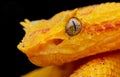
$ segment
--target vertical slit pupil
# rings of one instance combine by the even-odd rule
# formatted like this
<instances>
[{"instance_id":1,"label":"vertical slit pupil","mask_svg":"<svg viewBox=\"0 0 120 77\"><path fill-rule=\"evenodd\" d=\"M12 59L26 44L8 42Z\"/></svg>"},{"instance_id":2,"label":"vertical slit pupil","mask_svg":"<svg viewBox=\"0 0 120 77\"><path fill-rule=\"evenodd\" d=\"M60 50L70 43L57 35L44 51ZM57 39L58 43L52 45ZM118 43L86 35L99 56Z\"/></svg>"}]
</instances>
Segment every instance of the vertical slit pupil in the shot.
<instances>
[{"instance_id":1,"label":"vertical slit pupil","mask_svg":"<svg viewBox=\"0 0 120 77\"><path fill-rule=\"evenodd\" d=\"M76 31L76 25L74 21L72 21L75 31Z\"/></svg>"}]
</instances>

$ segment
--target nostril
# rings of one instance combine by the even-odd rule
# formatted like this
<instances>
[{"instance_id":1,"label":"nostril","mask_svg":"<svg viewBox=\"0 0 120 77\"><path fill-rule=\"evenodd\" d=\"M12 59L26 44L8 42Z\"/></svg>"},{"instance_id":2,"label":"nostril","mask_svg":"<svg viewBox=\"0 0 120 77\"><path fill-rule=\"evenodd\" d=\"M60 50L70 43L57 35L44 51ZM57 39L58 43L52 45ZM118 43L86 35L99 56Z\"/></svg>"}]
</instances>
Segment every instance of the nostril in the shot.
<instances>
[{"instance_id":1,"label":"nostril","mask_svg":"<svg viewBox=\"0 0 120 77\"><path fill-rule=\"evenodd\" d=\"M60 44L63 40L61 39L53 39L53 43L56 45Z\"/></svg>"}]
</instances>

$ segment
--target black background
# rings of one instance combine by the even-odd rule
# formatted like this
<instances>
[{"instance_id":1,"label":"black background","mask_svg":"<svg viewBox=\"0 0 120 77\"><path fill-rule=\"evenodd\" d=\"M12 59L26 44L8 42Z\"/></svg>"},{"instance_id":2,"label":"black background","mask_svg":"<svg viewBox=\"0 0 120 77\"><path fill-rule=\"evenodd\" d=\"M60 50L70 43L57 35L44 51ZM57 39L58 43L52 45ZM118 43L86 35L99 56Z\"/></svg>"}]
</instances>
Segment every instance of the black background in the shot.
<instances>
[{"instance_id":1,"label":"black background","mask_svg":"<svg viewBox=\"0 0 120 77\"><path fill-rule=\"evenodd\" d=\"M4 76L2 77L5 77L6 74L10 73L10 75L13 75L9 77L19 77L24 74L25 74L30 71L31 71L36 68L38 68L38 67L29 62L29 61L26 56L26 55L19 51L16 47L19 42L20 42L24 35L24 32L21 25L20 26L19 22L25 20L23 19L27 18L31 20L35 20L42 19L42 18L47 19L51 17L55 14L64 10L73 9L77 7L80 7L89 5L96 4L104 2L111 2L113 1L118 2L120 1L110 0L90 0L42 0L40 1L2 1L1 11L2 13L0 17L1 17L2 21L2 27L4 27L0 29L3 31L0 33L5 33L3 34L5 37L5 42L3 46L4 48L5 46L3 56L6 56L1 64L6 65L4 66L8 68L4 68L5 72Z\"/></svg>"}]
</instances>

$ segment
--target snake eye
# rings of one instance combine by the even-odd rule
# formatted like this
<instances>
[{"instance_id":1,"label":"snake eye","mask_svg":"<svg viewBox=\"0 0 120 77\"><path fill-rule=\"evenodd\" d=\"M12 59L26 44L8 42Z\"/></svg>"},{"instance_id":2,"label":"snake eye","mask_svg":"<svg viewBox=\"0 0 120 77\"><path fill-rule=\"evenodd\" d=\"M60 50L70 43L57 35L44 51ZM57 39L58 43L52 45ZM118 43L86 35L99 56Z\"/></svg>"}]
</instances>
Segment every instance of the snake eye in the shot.
<instances>
[{"instance_id":1,"label":"snake eye","mask_svg":"<svg viewBox=\"0 0 120 77\"><path fill-rule=\"evenodd\" d=\"M82 27L80 21L76 18L71 18L68 22L66 26L65 27L66 32L69 36L73 36L78 34L81 30Z\"/></svg>"}]
</instances>

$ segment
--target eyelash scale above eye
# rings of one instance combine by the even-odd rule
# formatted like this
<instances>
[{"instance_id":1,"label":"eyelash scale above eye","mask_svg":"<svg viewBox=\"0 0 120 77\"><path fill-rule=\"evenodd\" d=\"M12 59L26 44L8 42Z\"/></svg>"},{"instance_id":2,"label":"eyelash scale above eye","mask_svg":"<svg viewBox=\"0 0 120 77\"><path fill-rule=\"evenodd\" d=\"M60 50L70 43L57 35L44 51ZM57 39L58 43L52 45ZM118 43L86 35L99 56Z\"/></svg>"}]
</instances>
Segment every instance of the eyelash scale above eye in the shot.
<instances>
[{"instance_id":1,"label":"eyelash scale above eye","mask_svg":"<svg viewBox=\"0 0 120 77\"><path fill-rule=\"evenodd\" d=\"M78 32L79 34L82 28L80 21L76 18L71 18L66 25L65 28L66 33L70 36L73 36L78 34Z\"/></svg>"}]
</instances>

